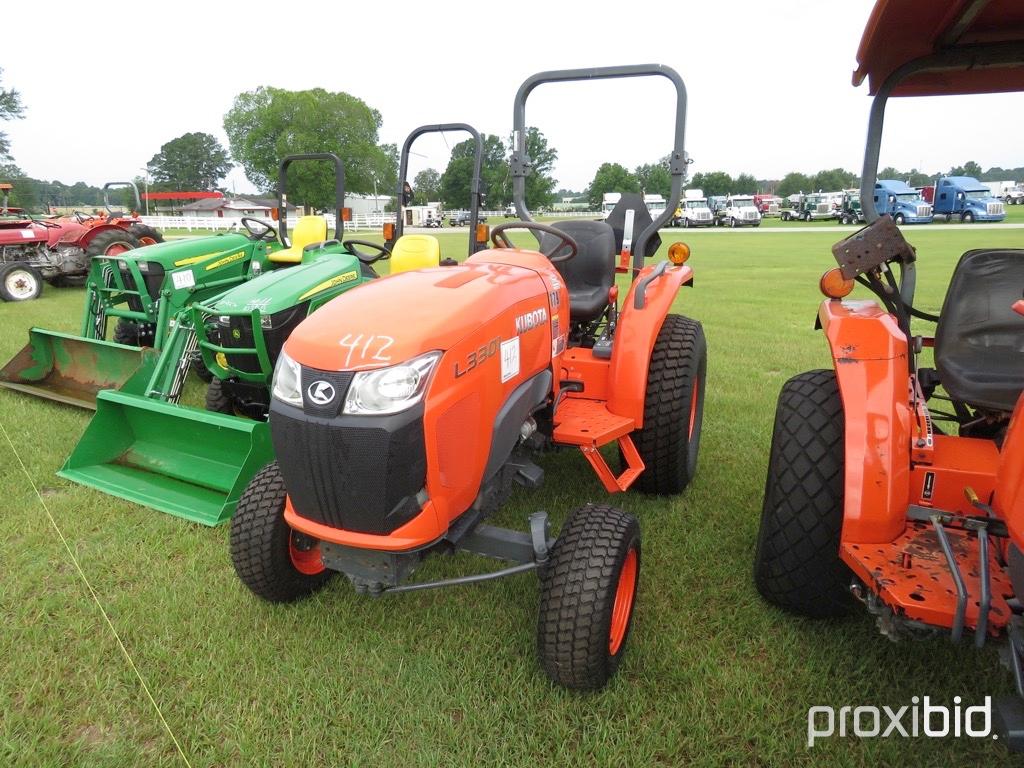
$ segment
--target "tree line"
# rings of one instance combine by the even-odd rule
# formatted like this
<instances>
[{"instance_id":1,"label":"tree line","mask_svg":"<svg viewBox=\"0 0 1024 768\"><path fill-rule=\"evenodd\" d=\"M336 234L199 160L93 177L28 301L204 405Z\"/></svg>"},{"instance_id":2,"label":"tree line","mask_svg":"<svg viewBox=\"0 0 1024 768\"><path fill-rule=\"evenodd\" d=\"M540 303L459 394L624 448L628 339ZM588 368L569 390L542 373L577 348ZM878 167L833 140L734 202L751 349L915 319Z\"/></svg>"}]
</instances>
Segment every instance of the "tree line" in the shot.
<instances>
[{"instance_id":1,"label":"tree line","mask_svg":"<svg viewBox=\"0 0 1024 768\"><path fill-rule=\"evenodd\" d=\"M260 87L237 95L222 122L230 146L226 148L211 134L193 131L165 142L147 163L148 178L137 177L134 181L155 191L224 191L220 184L237 162L250 182L266 194L275 193L280 159L287 155L331 151L343 158L347 192L391 196L397 184L398 150L394 144L380 143L381 113L350 94L317 88L299 91ZM550 207L558 197L575 196L597 210L606 192L638 192L668 196L671 184L668 156L630 170L615 161L602 163L584 192L563 194L552 174L559 153L538 129L529 127L525 139L533 170L526 180L526 203L533 210ZM779 180L759 180L747 172L734 177L722 170L695 173L688 184L709 196L733 193L772 192L783 197L800 192L858 187L858 175L840 167L809 174L792 171ZM11 204L33 209L55 206L100 206L103 201L102 189L80 182L69 185L28 177L14 163L6 133L0 132L0 179L15 183ZM474 149L472 139L455 145L444 171L428 167L412 179L415 204L439 201L447 208L464 208L469 206ZM510 169L511 139L484 133L481 184L485 207L500 208L513 199ZM289 168L288 189L290 201L324 209L333 207L334 169L325 163L302 163ZM1005 169L996 167L983 171L975 161L949 169L947 175L969 175L983 180L1024 179L1024 168ZM17 91L0 87L0 121L23 118L25 110ZM878 177L903 179L913 186L929 184L938 174L887 167ZM130 195L119 194L119 204L132 205Z\"/></svg>"}]
</instances>

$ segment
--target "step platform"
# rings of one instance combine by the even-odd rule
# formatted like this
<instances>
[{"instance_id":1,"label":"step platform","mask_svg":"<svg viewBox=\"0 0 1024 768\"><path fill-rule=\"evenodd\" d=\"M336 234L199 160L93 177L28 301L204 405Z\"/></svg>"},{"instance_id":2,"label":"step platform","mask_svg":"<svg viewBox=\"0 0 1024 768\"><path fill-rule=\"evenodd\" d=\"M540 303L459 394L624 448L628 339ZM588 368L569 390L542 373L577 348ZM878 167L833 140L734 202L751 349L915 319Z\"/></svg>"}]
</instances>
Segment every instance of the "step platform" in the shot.
<instances>
[{"instance_id":1,"label":"step platform","mask_svg":"<svg viewBox=\"0 0 1024 768\"><path fill-rule=\"evenodd\" d=\"M558 405L555 414L554 442L558 444L577 446L594 469L606 490L616 492L627 490L643 471L645 466L630 436L635 427L633 419L610 413L603 402L578 398L567 398ZM617 442L627 466L620 474L616 476L598 449L613 442Z\"/></svg>"}]
</instances>

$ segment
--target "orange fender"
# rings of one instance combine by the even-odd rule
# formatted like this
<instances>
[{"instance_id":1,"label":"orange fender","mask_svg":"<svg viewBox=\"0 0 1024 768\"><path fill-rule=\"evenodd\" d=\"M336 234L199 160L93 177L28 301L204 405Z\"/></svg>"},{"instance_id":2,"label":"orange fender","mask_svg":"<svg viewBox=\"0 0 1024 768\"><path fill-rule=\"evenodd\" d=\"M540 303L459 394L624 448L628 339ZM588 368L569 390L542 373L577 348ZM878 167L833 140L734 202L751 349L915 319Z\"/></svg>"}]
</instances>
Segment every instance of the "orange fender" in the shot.
<instances>
[{"instance_id":1,"label":"orange fender","mask_svg":"<svg viewBox=\"0 0 1024 768\"><path fill-rule=\"evenodd\" d=\"M693 283L693 271L687 265L662 267L666 262L642 269L631 286L619 315L609 372L608 387L609 396L607 408L612 413L633 419L637 428L642 428L647 381L648 366L655 341L681 285ZM637 291L643 286L643 308L637 308ZM644 280L658 269L664 269L664 273L645 284Z\"/></svg>"},{"instance_id":2,"label":"orange fender","mask_svg":"<svg viewBox=\"0 0 1024 768\"><path fill-rule=\"evenodd\" d=\"M845 414L845 489L844 520L841 539L843 543L878 543L891 541L903 531L909 497L910 481L912 412L909 393L908 344L894 317L872 301L847 301L832 300L823 302L819 311L819 320L830 346Z\"/></svg>"}]
</instances>

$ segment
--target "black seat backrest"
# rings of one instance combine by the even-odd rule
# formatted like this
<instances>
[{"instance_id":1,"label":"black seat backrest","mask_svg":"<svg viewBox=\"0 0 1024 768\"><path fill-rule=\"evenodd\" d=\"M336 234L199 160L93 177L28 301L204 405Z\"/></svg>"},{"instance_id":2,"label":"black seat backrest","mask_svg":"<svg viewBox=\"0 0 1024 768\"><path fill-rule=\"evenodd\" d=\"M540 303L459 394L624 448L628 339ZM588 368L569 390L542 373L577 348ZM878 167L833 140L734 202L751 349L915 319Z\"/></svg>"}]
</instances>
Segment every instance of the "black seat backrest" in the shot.
<instances>
[{"instance_id":1,"label":"black seat backrest","mask_svg":"<svg viewBox=\"0 0 1024 768\"><path fill-rule=\"evenodd\" d=\"M565 233L577 242L578 254L568 261L557 263L556 267L564 278L570 299L570 323L590 322L599 318L608 304L608 293L615 280L615 240L612 228L604 221L578 220L554 222L551 226ZM557 236L543 233L540 243L540 251L547 252L557 246Z\"/></svg>"},{"instance_id":2,"label":"black seat backrest","mask_svg":"<svg viewBox=\"0 0 1024 768\"><path fill-rule=\"evenodd\" d=\"M958 262L948 288L936 330L935 347L935 362L942 385L953 399L991 410L1012 411L1024 385L1024 318L1014 312L1011 307L1024 291L1024 249L986 249L967 251Z\"/></svg>"},{"instance_id":3,"label":"black seat backrest","mask_svg":"<svg viewBox=\"0 0 1024 768\"><path fill-rule=\"evenodd\" d=\"M633 210L633 220L631 236L631 253L641 233L654 222L641 194L633 193L623 193L618 202L608 216L606 220L614 232L615 242L615 248L614 252L617 256L622 251L628 212ZM645 248L644 258L648 258L653 256L661 245L661 238L656 232L648 242Z\"/></svg>"}]
</instances>

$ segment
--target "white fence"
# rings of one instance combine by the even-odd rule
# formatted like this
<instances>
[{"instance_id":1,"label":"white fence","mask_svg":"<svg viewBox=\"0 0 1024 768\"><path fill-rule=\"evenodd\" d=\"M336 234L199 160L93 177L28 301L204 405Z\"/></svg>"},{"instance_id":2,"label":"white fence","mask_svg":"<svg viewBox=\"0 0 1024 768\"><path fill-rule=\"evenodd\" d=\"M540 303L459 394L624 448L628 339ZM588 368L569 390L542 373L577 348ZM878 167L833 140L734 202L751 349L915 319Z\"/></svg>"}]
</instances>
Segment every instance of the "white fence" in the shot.
<instances>
[{"instance_id":1,"label":"white fence","mask_svg":"<svg viewBox=\"0 0 1024 768\"><path fill-rule=\"evenodd\" d=\"M239 218L172 216L142 216L141 220L146 224L161 230L212 231L239 231L243 229ZM351 221L345 222L345 229L352 232L363 230L379 231L385 222L395 222L395 213L354 215ZM593 211L572 211L543 214L559 218L599 218L601 214ZM503 211L481 211L481 215L486 217L492 223L499 223L507 218ZM335 224L335 217L327 213L326 218L329 231L333 231ZM295 229L297 217L289 217L287 223L288 229ZM445 218L455 211L446 213Z\"/></svg>"}]
</instances>

